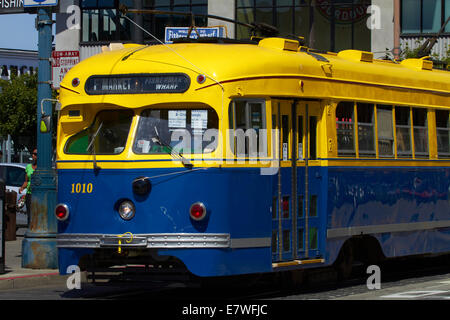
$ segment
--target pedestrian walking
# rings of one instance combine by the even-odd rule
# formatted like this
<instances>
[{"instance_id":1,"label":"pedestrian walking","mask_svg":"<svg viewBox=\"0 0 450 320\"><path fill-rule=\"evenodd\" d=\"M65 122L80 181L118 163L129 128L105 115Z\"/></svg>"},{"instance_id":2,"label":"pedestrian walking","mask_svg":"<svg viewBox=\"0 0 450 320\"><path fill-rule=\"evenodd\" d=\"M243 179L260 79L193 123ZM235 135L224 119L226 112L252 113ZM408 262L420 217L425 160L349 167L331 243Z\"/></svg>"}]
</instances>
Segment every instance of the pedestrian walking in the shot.
<instances>
[{"instance_id":1,"label":"pedestrian walking","mask_svg":"<svg viewBox=\"0 0 450 320\"><path fill-rule=\"evenodd\" d=\"M31 198L32 194L31 185L31 177L37 167L37 149L33 149L32 156L32 163L31 163L27 165L25 170L26 170L25 180L22 186L20 187L19 192L20 194L26 187L27 191L25 200L28 225L28 227L30 222L31 204Z\"/></svg>"}]
</instances>

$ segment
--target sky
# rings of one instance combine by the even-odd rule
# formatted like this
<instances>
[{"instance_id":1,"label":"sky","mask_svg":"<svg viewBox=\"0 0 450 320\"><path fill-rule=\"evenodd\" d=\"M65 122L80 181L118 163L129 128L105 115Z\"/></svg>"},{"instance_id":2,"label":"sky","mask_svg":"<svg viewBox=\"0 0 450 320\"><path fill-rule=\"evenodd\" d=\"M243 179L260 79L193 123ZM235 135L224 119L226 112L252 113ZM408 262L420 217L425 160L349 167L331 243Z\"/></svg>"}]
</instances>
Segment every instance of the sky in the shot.
<instances>
[{"instance_id":1,"label":"sky","mask_svg":"<svg viewBox=\"0 0 450 320\"><path fill-rule=\"evenodd\" d=\"M0 48L30 50L37 50L38 40L38 33L35 27L35 22L36 14L0 14Z\"/></svg>"}]
</instances>

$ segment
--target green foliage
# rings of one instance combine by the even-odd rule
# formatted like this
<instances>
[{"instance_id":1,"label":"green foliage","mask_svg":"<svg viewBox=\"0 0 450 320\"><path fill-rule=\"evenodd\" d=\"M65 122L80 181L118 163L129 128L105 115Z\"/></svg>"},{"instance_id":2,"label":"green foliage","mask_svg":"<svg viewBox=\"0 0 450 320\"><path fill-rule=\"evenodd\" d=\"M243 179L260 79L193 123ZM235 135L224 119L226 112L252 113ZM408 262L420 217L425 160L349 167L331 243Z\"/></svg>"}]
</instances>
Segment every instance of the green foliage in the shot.
<instances>
[{"instance_id":1,"label":"green foliage","mask_svg":"<svg viewBox=\"0 0 450 320\"><path fill-rule=\"evenodd\" d=\"M30 75L25 74L20 76L12 75L10 81L0 80L1 93L0 94L0 135L4 137L10 134L13 140L16 151L23 150L25 146L31 151L36 145L36 138L37 132L36 128L37 110L37 74Z\"/></svg>"}]
</instances>

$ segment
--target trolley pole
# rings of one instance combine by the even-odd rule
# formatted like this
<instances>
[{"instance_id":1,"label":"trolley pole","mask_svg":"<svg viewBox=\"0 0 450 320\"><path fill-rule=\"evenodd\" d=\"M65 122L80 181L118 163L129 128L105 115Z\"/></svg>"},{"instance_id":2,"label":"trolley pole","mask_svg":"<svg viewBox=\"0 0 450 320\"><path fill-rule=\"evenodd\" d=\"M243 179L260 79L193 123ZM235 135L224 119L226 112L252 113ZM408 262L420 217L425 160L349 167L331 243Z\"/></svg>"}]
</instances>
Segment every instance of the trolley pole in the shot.
<instances>
[{"instance_id":1,"label":"trolley pole","mask_svg":"<svg viewBox=\"0 0 450 320\"><path fill-rule=\"evenodd\" d=\"M38 46L39 64L38 77L37 122L37 147L38 153L37 168L32 176L31 183L32 192L31 217L29 217L29 228L25 234L22 244L22 267L36 269L56 269L58 264L56 242L57 225L55 215L52 213L56 205L56 173L52 166L52 132L40 133L41 107L41 103L42 99L51 99L51 67L50 60L52 48L52 8L48 7L38 7L37 12ZM48 115L52 115L52 107L51 103L44 103L44 112Z\"/></svg>"}]
</instances>

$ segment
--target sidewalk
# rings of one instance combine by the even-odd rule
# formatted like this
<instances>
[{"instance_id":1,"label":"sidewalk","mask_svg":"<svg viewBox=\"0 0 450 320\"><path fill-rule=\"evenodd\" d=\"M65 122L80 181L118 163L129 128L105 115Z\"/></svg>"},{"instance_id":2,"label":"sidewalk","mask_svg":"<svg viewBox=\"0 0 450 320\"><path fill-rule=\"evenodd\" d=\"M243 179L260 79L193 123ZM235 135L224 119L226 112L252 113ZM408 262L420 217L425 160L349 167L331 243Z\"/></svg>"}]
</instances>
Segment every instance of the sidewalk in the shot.
<instances>
[{"instance_id":1,"label":"sidewalk","mask_svg":"<svg viewBox=\"0 0 450 320\"><path fill-rule=\"evenodd\" d=\"M21 264L22 262L22 242L25 229L19 229L17 233L16 241L5 241L5 273L0 274L0 290L19 289L47 285L58 285L65 286L68 276L61 276L57 269L34 269L22 268Z\"/></svg>"}]
</instances>

